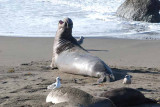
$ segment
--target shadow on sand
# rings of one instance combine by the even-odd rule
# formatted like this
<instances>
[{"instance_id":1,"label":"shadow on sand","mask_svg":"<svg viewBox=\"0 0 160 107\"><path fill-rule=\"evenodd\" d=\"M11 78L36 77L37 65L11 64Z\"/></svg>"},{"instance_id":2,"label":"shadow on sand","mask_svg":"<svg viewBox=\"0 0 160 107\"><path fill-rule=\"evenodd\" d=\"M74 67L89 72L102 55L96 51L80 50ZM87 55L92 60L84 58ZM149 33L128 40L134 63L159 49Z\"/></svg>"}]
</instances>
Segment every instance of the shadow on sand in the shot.
<instances>
[{"instance_id":1,"label":"shadow on sand","mask_svg":"<svg viewBox=\"0 0 160 107\"><path fill-rule=\"evenodd\" d=\"M143 73L156 74L160 74L160 72L152 72L151 73L150 68L146 70L133 70L123 69L115 68L111 68L116 78L116 82L118 80L124 79L125 75L127 75L129 73ZM132 79L132 74L131 77Z\"/></svg>"},{"instance_id":2,"label":"shadow on sand","mask_svg":"<svg viewBox=\"0 0 160 107\"><path fill-rule=\"evenodd\" d=\"M108 52L110 50L103 50L91 49L85 49L88 51L99 51Z\"/></svg>"}]
</instances>

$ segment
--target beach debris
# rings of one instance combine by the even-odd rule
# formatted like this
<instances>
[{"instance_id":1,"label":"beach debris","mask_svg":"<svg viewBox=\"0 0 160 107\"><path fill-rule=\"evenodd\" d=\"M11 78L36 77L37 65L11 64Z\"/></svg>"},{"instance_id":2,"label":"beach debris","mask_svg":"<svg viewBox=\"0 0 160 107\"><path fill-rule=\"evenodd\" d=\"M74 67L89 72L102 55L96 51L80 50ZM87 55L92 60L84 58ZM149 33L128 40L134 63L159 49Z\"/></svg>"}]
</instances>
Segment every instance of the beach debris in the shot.
<instances>
[{"instance_id":1,"label":"beach debris","mask_svg":"<svg viewBox=\"0 0 160 107\"><path fill-rule=\"evenodd\" d=\"M102 83L98 85L101 87L104 87L106 85Z\"/></svg>"},{"instance_id":2,"label":"beach debris","mask_svg":"<svg viewBox=\"0 0 160 107\"><path fill-rule=\"evenodd\" d=\"M29 76L34 75L30 72L29 72L25 74L23 75L25 76Z\"/></svg>"},{"instance_id":3,"label":"beach debris","mask_svg":"<svg viewBox=\"0 0 160 107\"><path fill-rule=\"evenodd\" d=\"M123 80L123 84L131 84L131 76L130 75L126 75L124 79Z\"/></svg>"},{"instance_id":4,"label":"beach debris","mask_svg":"<svg viewBox=\"0 0 160 107\"><path fill-rule=\"evenodd\" d=\"M6 97L2 97L1 99L7 99L11 97L8 96L4 96Z\"/></svg>"},{"instance_id":5,"label":"beach debris","mask_svg":"<svg viewBox=\"0 0 160 107\"><path fill-rule=\"evenodd\" d=\"M61 84L60 79L60 77L57 77L56 80L56 82L48 86L47 89L51 89L60 88Z\"/></svg>"},{"instance_id":6,"label":"beach debris","mask_svg":"<svg viewBox=\"0 0 160 107\"><path fill-rule=\"evenodd\" d=\"M14 68L10 68L8 71L8 73L14 73L15 71L15 69Z\"/></svg>"},{"instance_id":7,"label":"beach debris","mask_svg":"<svg viewBox=\"0 0 160 107\"><path fill-rule=\"evenodd\" d=\"M8 83L9 82L5 81L3 82L1 83L4 84Z\"/></svg>"},{"instance_id":8,"label":"beach debris","mask_svg":"<svg viewBox=\"0 0 160 107\"><path fill-rule=\"evenodd\" d=\"M20 65L24 66L28 66L32 64L28 63L23 63Z\"/></svg>"},{"instance_id":9,"label":"beach debris","mask_svg":"<svg viewBox=\"0 0 160 107\"><path fill-rule=\"evenodd\" d=\"M46 70L50 70L52 68L49 66L39 66L43 69Z\"/></svg>"},{"instance_id":10,"label":"beach debris","mask_svg":"<svg viewBox=\"0 0 160 107\"><path fill-rule=\"evenodd\" d=\"M72 82L78 84L82 84L84 82L82 80L84 79L79 79L75 78L71 80Z\"/></svg>"},{"instance_id":11,"label":"beach debris","mask_svg":"<svg viewBox=\"0 0 160 107\"><path fill-rule=\"evenodd\" d=\"M73 79L74 84L75 83L79 83L77 82L78 80L77 79Z\"/></svg>"}]
</instances>

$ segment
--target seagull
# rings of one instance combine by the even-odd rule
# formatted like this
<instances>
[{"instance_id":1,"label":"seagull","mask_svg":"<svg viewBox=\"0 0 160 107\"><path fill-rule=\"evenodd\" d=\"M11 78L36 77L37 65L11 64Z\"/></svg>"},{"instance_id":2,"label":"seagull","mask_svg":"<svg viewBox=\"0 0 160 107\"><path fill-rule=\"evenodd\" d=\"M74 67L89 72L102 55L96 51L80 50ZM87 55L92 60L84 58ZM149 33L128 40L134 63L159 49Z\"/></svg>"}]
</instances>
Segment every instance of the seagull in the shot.
<instances>
[{"instance_id":1,"label":"seagull","mask_svg":"<svg viewBox=\"0 0 160 107\"><path fill-rule=\"evenodd\" d=\"M51 89L60 88L61 84L60 81L60 77L57 77L56 80L56 82L48 86L47 89Z\"/></svg>"},{"instance_id":2,"label":"seagull","mask_svg":"<svg viewBox=\"0 0 160 107\"><path fill-rule=\"evenodd\" d=\"M131 84L131 76L130 75L126 75L123 81L123 84Z\"/></svg>"},{"instance_id":3,"label":"seagull","mask_svg":"<svg viewBox=\"0 0 160 107\"><path fill-rule=\"evenodd\" d=\"M82 36L78 39L77 40L77 41L80 46L83 42L84 37Z\"/></svg>"}]
</instances>

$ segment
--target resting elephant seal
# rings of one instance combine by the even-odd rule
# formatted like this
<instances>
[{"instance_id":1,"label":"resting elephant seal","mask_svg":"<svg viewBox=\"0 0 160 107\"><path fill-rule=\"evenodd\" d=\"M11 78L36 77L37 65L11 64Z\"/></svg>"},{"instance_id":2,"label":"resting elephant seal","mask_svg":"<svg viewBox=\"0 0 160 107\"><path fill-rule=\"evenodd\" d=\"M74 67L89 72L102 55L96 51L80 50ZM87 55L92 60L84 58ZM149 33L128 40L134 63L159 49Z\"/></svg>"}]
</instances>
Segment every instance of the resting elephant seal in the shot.
<instances>
[{"instance_id":1,"label":"resting elephant seal","mask_svg":"<svg viewBox=\"0 0 160 107\"><path fill-rule=\"evenodd\" d=\"M81 90L76 88L66 87L60 87L62 88L55 89L50 92L47 97L46 100L47 104L49 102L55 103L53 104L58 104L62 103L61 104L65 103L66 106L67 104L67 107L115 107L113 103L109 99L105 98L103 98L95 97Z\"/></svg>"},{"instance_id":2,"label":"resting elephant seal","mask_svg":"<svg viewBox=\"0 0 160 107\"><path fill-rule=\"evenodd\" d=\"M107 80L108 81L114 80L114 76L111 69L99 58L98 57L91 54L86 50L78 44L77 40L72 36L72 31L73 23L71 19L70 18L66 18L62 21L61 19L58 24L58 29L56 33L55 40L54 38L53 54L51 66L52 68L56 68L57 67L60 71L74 74L87 75L87 76L100 77L98 80L98 82L103 82Z\"/></svg>"},{"instance_id":3,"label":"resting elephant seal","mask_svg":"<svg viewBox=\"0 0 160 107\"><path fill-rule=\"evenodd\" d=\"M104 97L110 99L116 106L117 107L122 107L135 106L148 103L157 103L157 101L147 98L139 91L135 89L129 88L119 88L109 91L101 93L102 94L98 97Z\"/></svg>"}]
</instances>

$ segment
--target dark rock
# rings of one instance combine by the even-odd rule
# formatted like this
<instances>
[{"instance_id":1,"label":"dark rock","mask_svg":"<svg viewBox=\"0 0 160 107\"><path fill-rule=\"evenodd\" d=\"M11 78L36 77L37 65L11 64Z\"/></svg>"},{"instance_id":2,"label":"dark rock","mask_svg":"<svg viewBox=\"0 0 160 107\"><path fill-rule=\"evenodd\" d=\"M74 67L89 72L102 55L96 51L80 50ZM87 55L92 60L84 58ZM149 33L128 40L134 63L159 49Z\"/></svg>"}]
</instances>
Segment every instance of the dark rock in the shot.
<instances>
[{"instance_id":1,"label":"dark rock","mask_svg":"<svg viewBox=\"0 0 160 107\"><path fill-rule=\"evenodd\" d=\"M160 22L160 16L159 12L160 8L160 1L158 0L127 0L118 8L117 13L117 15L124 18L129 19L136 21L144 21L153 23L157 23Z\"/></svg>"},{"instance_id":2,"label":"dark rock","mask_svg":"<svg viewBox=\"0 0 160 107\"><path fill-rule=\"evenodd\" d=\"M9 82L5 81L3 82L1 83L4 84L8 83Z\"/></svg>"},{"instance_id":3,"label":"dark rock","mask_svg":"<svg viewBox=\"0 0 160 107\"><path fill-rule=\"evenodd\" d=\"M11 97L8 96L6 96L2 98L0 99L7 99Z\"/></svg>"},{"instance_id":4,"label":"dark rock","mask_svg":"<svg viewBox=\"0 0 160 107\"><path fill-rule=\"evenodd\" d=\"M32 64L28 63L23 63L20 65L24 66L28 66Z\"/></svg>"}]
</instances>

